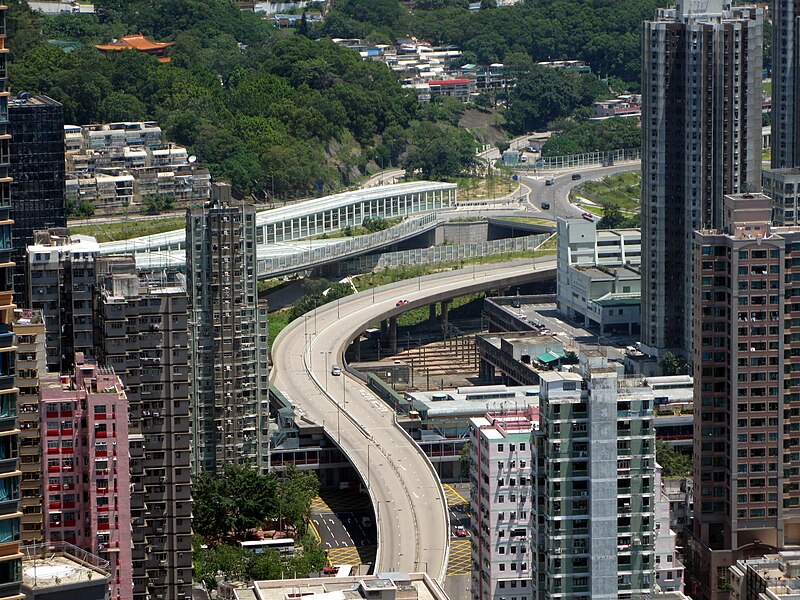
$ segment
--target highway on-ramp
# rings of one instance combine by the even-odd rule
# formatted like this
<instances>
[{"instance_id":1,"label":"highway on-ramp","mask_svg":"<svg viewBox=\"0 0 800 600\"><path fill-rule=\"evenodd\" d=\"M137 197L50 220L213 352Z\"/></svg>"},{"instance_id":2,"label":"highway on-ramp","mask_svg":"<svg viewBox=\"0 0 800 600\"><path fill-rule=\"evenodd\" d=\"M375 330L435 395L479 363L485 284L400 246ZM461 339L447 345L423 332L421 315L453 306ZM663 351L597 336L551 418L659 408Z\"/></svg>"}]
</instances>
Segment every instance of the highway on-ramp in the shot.
<instances>
[{"instance_id":1,"label":"highway on-ramp","mask_svg":"<svg viewBox=\"0 0 800 600\"><path fill-rule=\"evenodd\" d=\"M411 439L395 422L393 412L367 389L360 380L347 374L335 376L330 372L333 364L342 365L343 354L351 340L371 324L415 307L473 292L516 285L553 275L555 264L552 258L467 268L399 282L357 294L329 304L291 323L276 339L273 348L272 384L293 403L298 418L321 424L357 470L367 485L377 519L378 547L375 571L425 572L442 583L445 576L449 550L449 524L446 501L441 484L428 459ZM399 299L408 300L408 304L396 306Z\"/></svg>"}]
</instances>

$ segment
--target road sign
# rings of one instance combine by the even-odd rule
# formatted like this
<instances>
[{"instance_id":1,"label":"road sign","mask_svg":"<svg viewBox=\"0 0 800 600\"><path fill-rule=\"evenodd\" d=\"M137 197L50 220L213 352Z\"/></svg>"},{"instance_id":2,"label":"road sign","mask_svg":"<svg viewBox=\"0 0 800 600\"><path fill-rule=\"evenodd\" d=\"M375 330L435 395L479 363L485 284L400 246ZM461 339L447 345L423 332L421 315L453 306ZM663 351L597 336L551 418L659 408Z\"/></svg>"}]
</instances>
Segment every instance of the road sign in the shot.
<instances>
[{"instance_id":1,"label":"road sign","mask_svg":"<svg viewBox=\"0 0 800 600\"><path fill-rule=\"evenodd\" d=\"M519 176L515 174L512 176L512 180L514 181L518 181L519 177Z\"/></svg>"}]
</instances>

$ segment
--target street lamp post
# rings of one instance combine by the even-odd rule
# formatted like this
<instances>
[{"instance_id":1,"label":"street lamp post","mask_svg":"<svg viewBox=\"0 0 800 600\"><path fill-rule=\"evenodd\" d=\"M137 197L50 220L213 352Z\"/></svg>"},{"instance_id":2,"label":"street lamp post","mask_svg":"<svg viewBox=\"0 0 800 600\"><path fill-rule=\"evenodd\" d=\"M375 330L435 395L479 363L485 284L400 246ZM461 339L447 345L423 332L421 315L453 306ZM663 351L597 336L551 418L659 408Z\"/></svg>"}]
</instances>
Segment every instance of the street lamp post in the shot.
<instances>
[{"instance_id":1,"label":"street lamp post","mask_svg":"<svg viewBox=\"0 0 800 600\"><path fill-rule=\"evenodd\" d=\"M325 389L327 393L328 375L328 354L331 352L320 351L320 355L321 354L324 356L325 364Z\"/></svg>"}]
</instances>

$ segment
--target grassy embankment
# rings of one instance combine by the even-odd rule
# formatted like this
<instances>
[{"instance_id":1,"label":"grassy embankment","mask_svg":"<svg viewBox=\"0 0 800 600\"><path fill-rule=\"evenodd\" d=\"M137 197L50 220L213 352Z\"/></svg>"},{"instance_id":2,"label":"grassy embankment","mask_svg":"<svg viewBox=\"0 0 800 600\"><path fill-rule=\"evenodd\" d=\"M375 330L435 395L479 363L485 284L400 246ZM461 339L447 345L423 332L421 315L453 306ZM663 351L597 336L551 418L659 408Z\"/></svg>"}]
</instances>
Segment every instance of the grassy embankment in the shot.
<instances>
[{"instance_id":1,"label":"grassy embankment","mask_svg":"<svg viewBox=\"0 0 800 600\"><path fill-rule=\"evenodd\" d=\"M623 214L631 215L637 213L640 208L640 185L641 177L639 172L624 172L606 177L598 181L588 181L573 189L570 194L570 200L589 212L602 216L603 212L602 205L610 204L618 207ZM584 198L592 203L582 202Z\"/></svg>"},{"instance_id":2,"label":"grassy embankment","mask_svg":"<svg viewBox=\"0 0 800 600\"><path fill-rule=\"evenodd\" d=\"M556 252L556 238L554 234L549 238L536 250L503 253L486 257L425 265L403 267L395 269L386 269L353 277L354 284L358 290L362 291L404 280L412 279L434 273L457 269L473 265L492 264L528 258L536 258L554 256ZM269 323L270 348L275 338L289 323L289 308L270 313ZM428 316L428 308L421 308L408 310L398 321L400 325L412 325L425 320ZM476 299L474 295L462 297L465 299L454 299L453 308L472 302Z\"/></svg>"},{"instance_id":3,"label":"grassy embankment","mask_svg":"<svg viewBox=\"0 0 800 600\"><path fill-rule=\"evenodd\" d=\"M101 223L69 227L70 233L94 236L99 243L127 240L136 237L156 234L185 228L186 221L185 217L165 217L161 219L138 219L134 216L129 220L111 223Z\"/></svg>"}]
</instances>

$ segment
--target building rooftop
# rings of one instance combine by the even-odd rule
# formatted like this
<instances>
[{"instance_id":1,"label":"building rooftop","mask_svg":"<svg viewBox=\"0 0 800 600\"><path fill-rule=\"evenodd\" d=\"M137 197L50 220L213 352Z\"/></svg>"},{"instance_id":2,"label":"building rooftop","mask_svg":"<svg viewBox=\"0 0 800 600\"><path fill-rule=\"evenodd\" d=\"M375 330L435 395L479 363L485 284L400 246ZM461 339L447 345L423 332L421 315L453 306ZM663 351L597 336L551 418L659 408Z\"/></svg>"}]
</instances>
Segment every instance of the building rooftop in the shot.
<instances>
[{"instance_id":1,"label":"building rooftop","mask_svg":"<svg viewBox=\"0 0 800 600\"><path fill-rule=\"evenodd\" d=\"M32 545L23 547L24 557L22 561L22 569L23 591L43 591L54 592L60 588L72 588L92 585L107 586L110 580L107 561L65 542L53 542L46 545Z\"/></svg>"},{"instance_id":2,"label":"building rooftop","mask_svg":"<svg viewBox=\"0 0 800 600\"><path fill-rule=\"evenodd\" d=\"M35 95L25 92L21 92L20 94L10 99L8 104L10 108L24 106L61 106L61 104L48 96L42 95Z\"/></svg>"},{"instance_id":3,"label":"building rooftop","mask_svg":"<svg viewBox=\"0 0 800 600\"><path fill-rule=\"evenodd\" d=\"M634 306L641 303L641 293L612 293L610 292L592 301L601 307L610 306L618 306L629 305Z\"/></svg>"},{"instance_id":4,"label":"building rooftop","mask_svg":"<svg viewBox=\"0 0 800 600\"><path fill-rule=\"evenodd\" d=\"M547 371L539 373L539 375L543 382L548 383L553 383L561 381L573 381L582 383L583 377L578 373L570 371Z\"/></svg>"},{"instance_id":5,"label":"building rooftop","mask_svg":"<svg viewBox=\"0 0 800 600\"><path fill-rule=\"evenodd\" d=\"M590 277L592 281L612 281L616 279L625 280L639 280L642 276L637 270L624 266L583 266L577 265L576 269Z\"/></svg>"},{"instance_id":6,"label":"building rooftop","mask_svg":"<svg viewBox=\"0 0 800 600\"><path fill-rule=\"evenodd\" d=\"M451 418L460 417L479 416L491 411L501 411L505 409L525 407L529 405L538 406L538 399L539 391L538 386L520 386L508 387L504 385L493 386L463 387L450 390L406 392L405 399L413 401L414 409L419 411L426 418L446 417Z\"/></svg>"},{"instance_id":7,"label":"building rooftop","mask_svg":"<svg viewBox=\"0 0 800 600\"><path fill-rule=\"evenodd\" d=\"M36 325L43 324L43 318L41 310L21 309L14 309L13 325Z\"/></svg>"},{"instance_id":8,"label":"building rooftop","mask_svg":"<svg viewBox=\"0 0 800 600\"><path fill-rule=\"evenodd\" d=\"M304 600L337 600L371 598L381 598L385 594L392 597L396 594L408 600L447 600L447 597L440 587L425 573L381 573L377 575L277 580L255 581L250 589L233 589L233 597L239 600L285 600L289 598L298 598L302 596Z\"/></svg>"},{"instance_id":9,"label":"building rooftop","mask_svg":"<svg viewBox=\"0 0 800 600\"><path fill-rule=\"evenodd\" d=\"M97 49L104 52L109 51L120 51L132 49L141 52L159 52L173 45L175 42L155 42L147 38L142 34L123 36L119 39L107 44L95 45ZM170 57L158 57L159 62L170 62Z\"/></svg>"},{"instance_id":10,"label":"building rooftop","mask_svg":"<svg viewBox=\"0 0 800 600\"><path fill-rule=\"evenodd\" d=\"M527 434L539 427L539 409L531 405L522 410L513 410L498 412L487 412L484 416L472 418L470 423L477 428L482 436L490 440L499 440L506 439L509 435Z\"/></svg>"},{"instance_id":11,"label":"building rooftop","mask_svg":"<svg viewBox=\"0 0 800 600\"><path fill-rule=\"evenodd\" d=\"M49 253L55 251L62 253L95 253L99 251L99 245L95 237L78 234L73 234L65 237L63 236L50 235L48 244L41 243L29 245L28 250L29 254L37 253Z\"/></svg>"}]
</instances>

